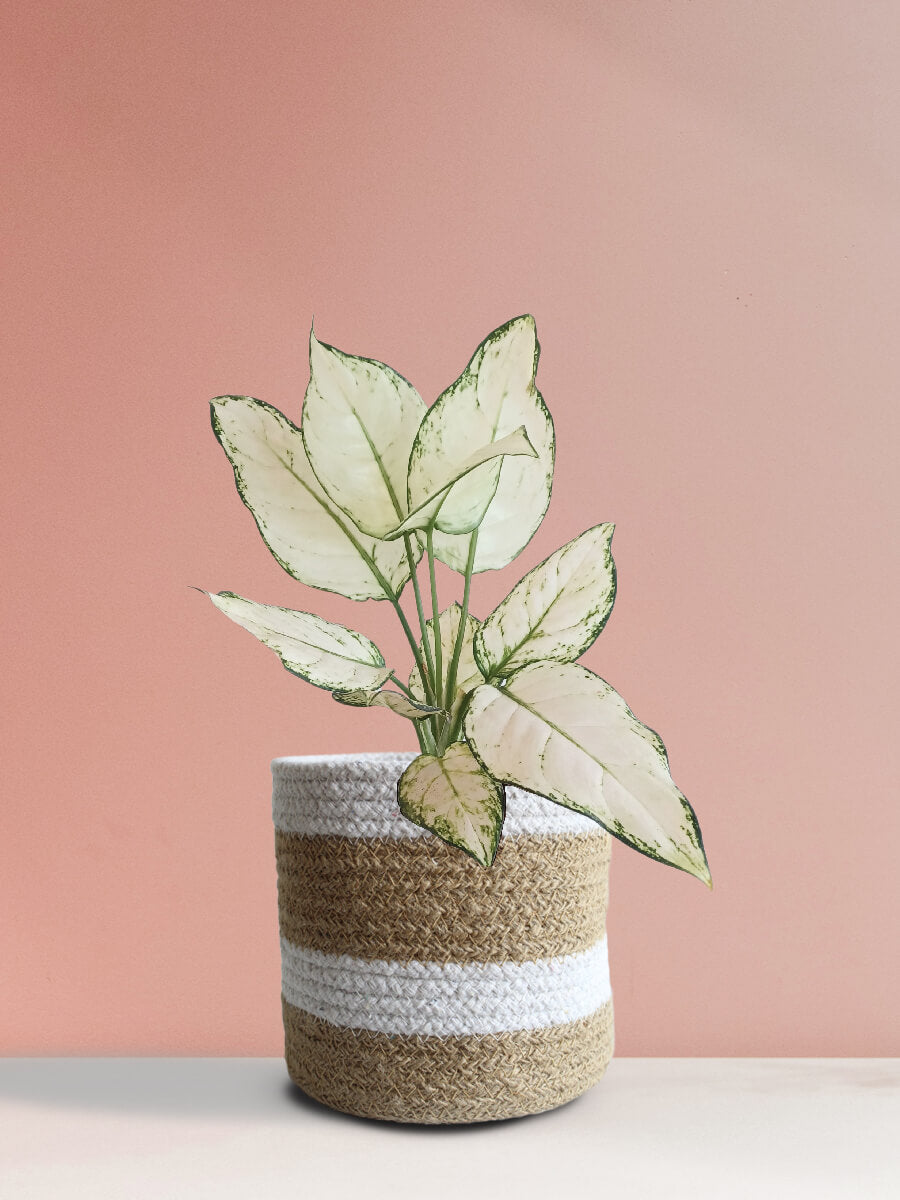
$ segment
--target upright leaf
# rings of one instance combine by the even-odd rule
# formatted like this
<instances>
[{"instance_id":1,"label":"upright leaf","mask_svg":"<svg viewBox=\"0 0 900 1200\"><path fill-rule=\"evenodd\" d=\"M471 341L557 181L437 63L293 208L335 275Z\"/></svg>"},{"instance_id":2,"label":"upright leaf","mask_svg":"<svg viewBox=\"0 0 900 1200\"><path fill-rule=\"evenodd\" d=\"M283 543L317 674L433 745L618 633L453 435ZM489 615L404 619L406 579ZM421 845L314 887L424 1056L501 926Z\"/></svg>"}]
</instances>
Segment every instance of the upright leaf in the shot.
<instances>
[{"instance_id":1,"label":"upright leaf","mask_svg":"<svg viewBox=\"0 0 900 1200\"><path fill-rule=\"evenodd\" d=\"M512 674L501 688L486 683L473 691L464 723L466 738L485 768L499 781L518 785L595 819L617 838L650 857L682 869L709 884L710 876L699 827L693 809L671 779L665 747L657 734L637 720L618 693L602 679L577 664L534 663Z\"/></svg>"},{"instance_id":2,"label":"upright leaf","mask_svg":"<svg viewBox=\"0 0 900 1200\"><path fill-rule=\"evenodd\" d=\"M482 768L466 744L457 741L441 757L420 755L406 768L398 784L399 809L408 819L434 833L445 841L467 852L483 866L489 866L496 855L504 817L504 790Z\"/></svg>"},{"instance_id":3,"label":"upright leaf","mask_svg":"<svg viewBox=\"0 0 900 1200\"><path fill-rule=\"evenodd\" d=\"M482 624L475 639L475 656L484 675L500 677L532 662L551 660L572 662L594 641L603 628L613 607L616 585L615 569L610 545L615 525L605 523L588 530L559 549L527 574Z\"/></svg>"},{"instance_id":4,"label":"upright leaf","mask_svg":"<svg viewBox=\"0 0 900 1200\"><path fill-rule=\"evenodd\" d=\"M385 707L399 715L411 720L419 720L438 713L442 710L412 701L400 693L388 690L355 689L347 691L335 691L331 694L338 703L358 707Z\"/></svg>"},{"instance_id":5,"label":"upright leaf","mask_svg":"<svg viewBox=\"0 0 900 1200\"><path fill-rule=\"evenodd\" d=\"M326 494L365 533L380 538L407 515L407 476L410 452L426 408L418 393L407 380L383 363L347 354L319 341L310 333L310 379L304 402L301 426L304 443L313 469Z\"/></svg>"},{"instance_id":6,"label":"upright leaf","mask_svg":"<svg viewBox=\"0 0 900 1200\"><path fill-rule=\"evenodd\" d=\"M451 703L449 725L453 725L465 695L484 680L474 657L473 640L479 625L477 618L467 613L457 670L455 694ZM455 602L439 613L441 657L444 666L448 669L454 654L462 613L462 607ZM425 697L419 672L415 668L409 676L409 687L418 700L424 702ZM426 622L427 636L434 642L434 623L432 618Z\"/></svg>"},{"instance_id":7,"label":"upright leaf","mask_svg":"<svg viewBox=\"0 0 900 1200\"><path fill-rule=\"evenodd\" d=\"M216 607L232 620L250 632L278 655L287 670L318 687L334 691L361 688L378 689L391 673L377 647L363 635L310 613L252 602L229 591L216 594L206 593Z\"/></svg>"},{"instance_id":8,"label":"upright leaf","mask_svg":"<svg viewBox=\"0 0 900 1200\"><path fill-rule=\"evenodd\" d=\"M536 459L506 458L501 463L483 467L455 485L441 512L448 522L457 511L472 514L488 503L479 531L474 568L476 572L505 566L520 552L539 526L549 503L554 461L553 422L534 381L539 353L533 316L521 316L496 329L479 345L462 375L437 400L423 419L410 455L409 494L411 510L429 493L430 480L449 477L450 468L464 460L473 446L495 441L523 424L537 455ZM433 539L436 556L460 573L465 570L469 538L456 532L444 533L440 523Z\"/></svg>"},{"instance_id":9,"label":"upright leaf","mask_svg":"<svg viewBox=\"0 0 900 1200\"><path fill-rule=\"evenodd\" d=\"M524 427L520 426L510 434L479 448L456 466L451 467L446 477L438 475L430 481L427 493L412 509L408 517L386 535L387 539L394 539L403 534L433 526L460 532L471 532L481 521L485 508L496 488L501 459L505 456L526 456L533 459L537 456ZM466 504L452 503L452 512L448 512L459 481L468 479L481 481L476 488L468 490L465 497ZM493 476L483 474L482 465L489 465L494 471Z\"/></svg>"},{"instance_id":10,"label":"upright leaf","mask_svg":"<svg viewBox=\"0 0 900 1200\"><path fill-rule=\"evenodd\" d=\"M386 598L376 573L380 573L398 595L411 576L403 542L387 544L364 534L328 499L310 466L300 431L280 411L263 402L247 396L220 396L211 401L212 427L233 468L237 489L274 557L289 574L306 584L357 600ZM421 546L416 543L416 557L421 557Z\"/></svg>"}]
</instances>

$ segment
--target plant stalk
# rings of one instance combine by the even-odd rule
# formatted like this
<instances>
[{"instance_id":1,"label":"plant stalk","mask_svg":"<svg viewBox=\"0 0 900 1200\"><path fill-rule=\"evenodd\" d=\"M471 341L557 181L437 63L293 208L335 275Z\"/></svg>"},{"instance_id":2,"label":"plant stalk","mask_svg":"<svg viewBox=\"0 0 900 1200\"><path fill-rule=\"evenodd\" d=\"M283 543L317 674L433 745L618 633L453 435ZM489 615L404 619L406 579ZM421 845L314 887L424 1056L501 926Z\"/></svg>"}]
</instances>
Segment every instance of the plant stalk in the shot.
<instances>
[{"instance_id":1,"label":"plant stalk","mask_svg":"<svg viewBox=\"0 0 900 1200\"><path fill-rule=\"evenodd\" d=\"M442 707L443 686L442 641L440 625L440 614L436 583L435 561L433 550L433 526L429 526L426 533L426 540L432 607L432 616L434 643L434 659L435 673L434 677L435 707ZM439 725L440 718L435 718L437 742L440 748L446 725Z\"/></svg>"},{"instance_id":2,"label":"plant stalk","mask_svg":"<svg viewBox=\"0 0 900 1200\"><path fill-rule=\"evenodd\" d=\"M398 595L391 586L379 568L373 556L368 553L355 536L353 532L341 515L310 488L309 484L296 473L289 462L279 457L280 461L293 477L320 505L338 525L353 545L374 576L386 597L395 609L411 648L428 702L437 707L436 694L433 689L430 677L420 654L419 647L405 614L400 604ZM405 539L410 571L418 598L418 583L410 541L408 535ZM395 507L399 514L400 510L394 499ZM421 620L421 602L419 598L419 608Z\"/></svg>"},{"instance_id":3,"label":"plant stalk","mask_svg":"<svg viewBox=\"0 0 900 1200\"><path fill-rule=\"evenodd\" d=\"M437 707L429 675L421 656L418 645L408 620L400 604L397 596L387 585L385 580L384 584L386 596L391 603L400 620L414 657L415 663L421 678L424 692L429 703Z\"/></svg>"},{"instance_id":4,"label":"plant stalk","mask_svg":"<svg viewBox=\"0 0 900 1200\"><path fill-rule=\"evenodd\" d=\"M427 629L422 598L414 556L412 552L411 536L407 534L403 536L414 592L422 642L425 652L425 658L429 673L431 684L431 702L437 706L437 686L431 649L427 636ZM429 688L427 684L423 677L423 688L428 695Z\"/></svg>"},{"instance_id":5,"label":"plant stalk","mask_svg":"<svg viewBox=\"0 0 900 1200\"><path fill-rule=\"evenodd\" d=\"M412 721L419 744L420 752L424 754L435 755L436 751L432 733L427 720Z\"/></svg>"},{"instance_id":6,"label":"plant stalk","mask_svg":"<svg viewBox=\"0 0 900 1200\"><path fill-rule=\"evenodd\" d=\"M391 672L389 678L403 693L409 699L414 702L418 702L417 698L407 685L402 682L395 672Z\"/></svg>"},{"instance_id":7,"label":"plant stalk","mask_svg":"<svg viewBox=\"0 0 900 1200\"><path fill-rule=\"evenodd\" d=\"M461 616L447 678L446 689L443 704L447 711L451 711L456 689L458 669L465 634L469 605L471 583L478 537L478 527L470 534L470 539L465 574ZM446 732L447 740L444 744L444 749L458 732L458 720Z\"/></svg>"}]
</instances>

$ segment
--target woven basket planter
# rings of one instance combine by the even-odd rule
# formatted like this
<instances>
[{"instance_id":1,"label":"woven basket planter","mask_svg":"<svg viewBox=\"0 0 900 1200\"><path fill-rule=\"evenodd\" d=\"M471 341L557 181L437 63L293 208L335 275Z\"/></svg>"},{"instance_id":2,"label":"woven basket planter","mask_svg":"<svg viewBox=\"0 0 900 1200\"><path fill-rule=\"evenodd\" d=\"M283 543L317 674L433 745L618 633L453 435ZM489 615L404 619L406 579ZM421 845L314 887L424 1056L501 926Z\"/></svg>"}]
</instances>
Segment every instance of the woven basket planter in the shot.
<instances>
[{"instance_id":1,"label":"woven basket planter","mask_svg":"<svg viewBox=\"0 0 900 1200\"><path fill-rule=\"evenodd\" d=\"M605 935L610 838L595 822L517 788L507 788L507 819L496 861L488 870L402 817L395 801L397 780L413 754L389 753L275 760L272 764L286 1062L290 1078L308 1095L333 1108L360 1116L403 1122L456 1123L509 1118L551 1109L580 1095L601 1077L613 1053L613 1018Z\"/></svg>"}]
</instances>

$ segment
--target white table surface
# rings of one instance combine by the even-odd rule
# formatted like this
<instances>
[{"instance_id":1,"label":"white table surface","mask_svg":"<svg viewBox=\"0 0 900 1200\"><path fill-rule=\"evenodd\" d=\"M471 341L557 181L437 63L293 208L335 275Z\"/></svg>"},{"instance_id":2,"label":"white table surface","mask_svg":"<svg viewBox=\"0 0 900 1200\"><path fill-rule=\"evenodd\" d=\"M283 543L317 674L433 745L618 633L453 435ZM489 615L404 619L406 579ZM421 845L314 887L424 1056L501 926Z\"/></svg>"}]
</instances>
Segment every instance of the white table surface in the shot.
<instances>
[{"instance_id":1,"label":"white table surface","mask_svg":"<svg viewBox=\"0 0 900 1200\"><path fill-rule=\"evenodd\" d=\"M360 1120L332 1112L306 1099L288 1082L281 1059L161 1059L0 1059L0 1197L4 1200L120 1200L334 1198L443 1200L621 1198L795 1200L900 1198L900 1059L615 1059L603 1081L580 1100L549 1113L508 1122L455 1127L405 1126Z\"/></svg>"}]
</instances>

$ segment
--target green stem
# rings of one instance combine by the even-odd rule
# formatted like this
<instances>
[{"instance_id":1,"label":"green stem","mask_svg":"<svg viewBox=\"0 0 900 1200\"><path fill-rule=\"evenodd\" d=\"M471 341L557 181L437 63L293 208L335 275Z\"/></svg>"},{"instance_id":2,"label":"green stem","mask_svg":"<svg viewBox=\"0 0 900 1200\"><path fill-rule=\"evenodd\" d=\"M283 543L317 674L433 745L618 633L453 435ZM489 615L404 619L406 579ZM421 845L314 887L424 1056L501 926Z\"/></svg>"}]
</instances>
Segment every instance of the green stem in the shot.
<instances>
[{"instance_id":1,"label":"green stem","mask_svg":"<svg viewBox=\"0 0 900 1200\"><path fill-rule=\"evenodd\" d=\"M429 526L426 533L426 541L430 582L434 644L434 662L435 668L434 681L435 707L441 707L441 698L443 693L442 656L442 641L440 625L440 615L436 583L435 562L433 550L433 526ZM443 729L438 732L443 733Z\"/></svg>"},{"instance_id":2,"label":"green stem","mask_svg":"<svg viewBox=\"0 0 900 1200\"><path fill-rule=\"evenodd\" d=\"M437 706L434 699L437 695L437 688L434 671L434 663L432 658L431 649L427 635L427 629L421 592L412 549L410 535L404 535L404 542L414 591L422 641L425 652L425 657L432 685L432 702ZM428 694L428 688L423 678L423 688Z\"/></svg>"},{"instance_id":3,"label":"green stem","mask_svg":"<svg viewBox=\"0 0 900 1200\"><path fill-rule=\"evenodd\" d=\"M393 671L388 678L399 687L404 694L411 700L415 702L418 702L417 698L407 685L405 685Z\"/></svg>"},{"instance_id":4,"label":"green stem","mask_svg":"<svg viewBox=\"0 0 900 1200\"><path fill-rule=\"evenodd\" d=\"M428 702L436 707L435 697L427 670L421 656L418 645L408 620L402 608L396 595L388 589L386 594L400 620L413 654L416 666L419 672L425 694Z\"/></svg>"},{"instance_id":5,"label":"green stem","mask_svg":"<svg viewBox=\"0 0 900 1200\"><path fill-rule=\"evenodd\" d=\"M437 747L430 721L426 719L413 722L419 741L422 752L433 756L437 756Z\"/></svg>"},{"instance_id":6,"label":"green stem","mask_svg":"<svg viewBox=\"0 0 900 1200\"><path fill-rule=\"evenodd\" d=\"M368 567L397 614L409 643L422 682L423 690L429 702L437 708L436 695L408 620L399 602L399 597L377 565L373 556L366 551L345 519L343 514L334 508L299 475L294 471L292 462L276 454L278 461L334 521L354 547ZM424 640L427 649L427 640L424 636L424 624L416 570L409 537L405 538L408 561L417 599ZM401 509L386 478L394 507L399 517ZM384 475L381 459L376 454L376 460ZM423 736L417 728L417 735L421 746ZM428 740L434 742L432 733L428 730Z\"/></svg>"},{"instance_id":7,"label":"green stem","mask_svg":"<svg viewBox=\"0 0 900 1200\"><path fill-rule=\"evenodd\" d=\"M447 745L451 744L458 739L463 726L464 720L472 693L470 692L465 696L450 730L447 739Z\"/></svg>"},{"instance_id":8,"label":"green stem","mask_svg":"<svg viewBox=\"0 0 900 1200\"><path fill-rule=\"evenodd\" d=\"M453 700L455 695L459 663L466 630L472 577L478 537L477 527L471 534L470 539L465 574L463 599L460 620L447 679L447 684L444 705L448 712L452 709ZM458 720L448 732L449 739L453 738L458 732Z\"/></svg>"},{"instance_id":9,"label":"green stem","mask_svg":"<svg viewBox=\"0 0 900 1200\"><path fill-rule=\"evenodd\" d=\"M412 723L418 740L420 752L423 754L427 753L426 745L423 731L420 728L420 722L414 721Z\"/></svg>"}]
</instances>

